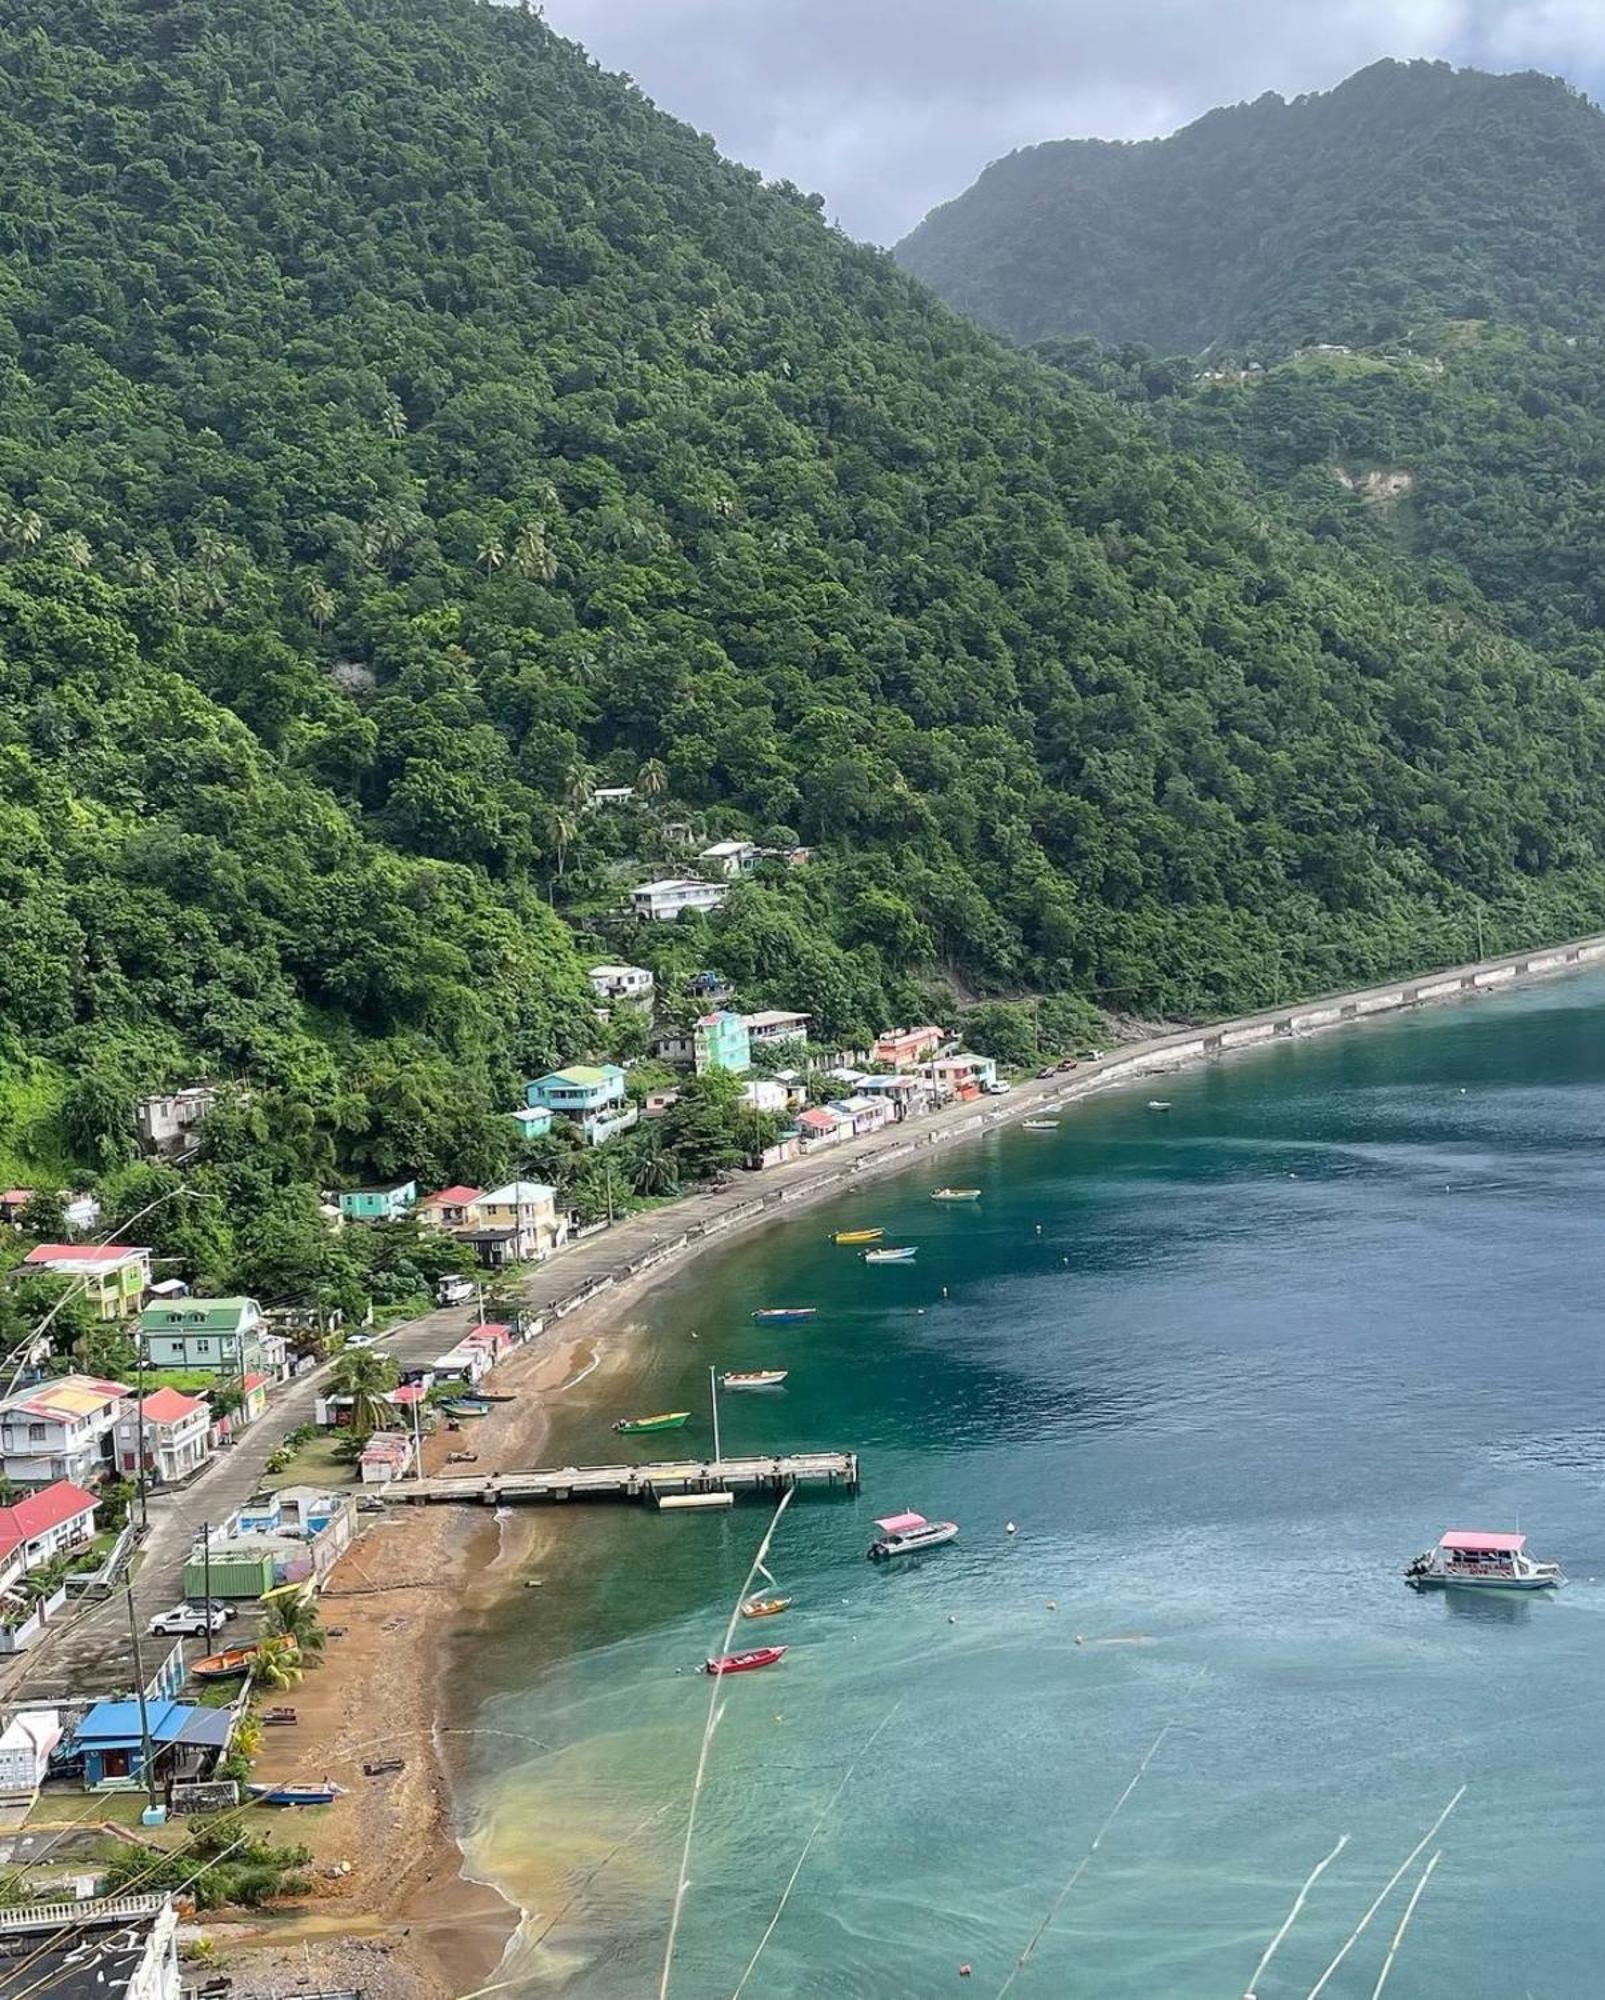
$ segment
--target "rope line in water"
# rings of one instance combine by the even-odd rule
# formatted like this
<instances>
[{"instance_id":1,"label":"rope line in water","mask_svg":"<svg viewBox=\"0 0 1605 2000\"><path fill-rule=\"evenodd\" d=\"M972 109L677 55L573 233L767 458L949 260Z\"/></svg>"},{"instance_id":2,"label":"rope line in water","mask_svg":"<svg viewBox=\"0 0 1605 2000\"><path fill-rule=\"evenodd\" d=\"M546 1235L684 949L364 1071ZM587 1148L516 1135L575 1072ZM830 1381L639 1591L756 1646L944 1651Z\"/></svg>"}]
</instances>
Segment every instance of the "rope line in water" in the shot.
<instances>
[{"instance_id":1,"label":"rope line in water","mask_svg":"<svg viewBox=\"0 0 1605 2000\"><path fill-rule=\"evenodd\" d=\"M1432 1825L1390 1878L1305 1999L1316 2000L1338 1969L1350 1950L1368 1926L1387 1897L1427 1846L1464 1796L1469 1786L1463 1784L1442 1811Z\"/></svg>"},{"instance_id":2,"label":"rope line in water","mask_svg":"<svg viewBox=\"0 0 1605 2000\"><path fill-rule=\"evenodd\" d=\"M1250 1979L1242 2000L1257 2000L1256 1990L1260 1980L1300 1912L1311 1889L1324 1871L1344 1849L1351 1837L1345 1832L1330 1852L1317 1864L1305 1881L1283 1923L1265 1950Z\"/></svg>"},{"instance_id":3,"label":"rope line in water","mask_svg":"<svg viewBox=\"0 0 1605 2000\"><path fill-rule=\"evenodd\" d=\"M1437 1850L1432 1856L1417 1882L1393 1938L1372 1994L1372 2000L1379 2000L1390 1973L1406 1929L1411 1920L1429 1879L1442 1857L1442 1850Z\"/></svg>"}]
</instances>

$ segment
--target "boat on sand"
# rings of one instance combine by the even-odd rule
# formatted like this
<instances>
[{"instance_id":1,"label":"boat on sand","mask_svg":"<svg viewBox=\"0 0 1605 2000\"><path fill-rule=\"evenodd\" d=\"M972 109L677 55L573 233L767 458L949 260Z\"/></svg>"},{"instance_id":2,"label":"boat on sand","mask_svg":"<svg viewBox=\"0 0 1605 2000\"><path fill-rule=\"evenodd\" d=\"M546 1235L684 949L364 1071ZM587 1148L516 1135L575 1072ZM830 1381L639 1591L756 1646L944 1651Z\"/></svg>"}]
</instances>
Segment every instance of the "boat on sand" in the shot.
<instances>
[{"instance_id":1,"label":"boat on sand","mask_svg":"<svg viewBox=\"0 0 1605 2000\"><path fill-rule=\"evenodd\" d=\"M189 1668L190 1676L199 1681L219 1681L240 1677L249 1672L257 1659L258 1649L254 1644L224 1649L215 1654L198 1659Z\"/></svg>"}]
</instances>

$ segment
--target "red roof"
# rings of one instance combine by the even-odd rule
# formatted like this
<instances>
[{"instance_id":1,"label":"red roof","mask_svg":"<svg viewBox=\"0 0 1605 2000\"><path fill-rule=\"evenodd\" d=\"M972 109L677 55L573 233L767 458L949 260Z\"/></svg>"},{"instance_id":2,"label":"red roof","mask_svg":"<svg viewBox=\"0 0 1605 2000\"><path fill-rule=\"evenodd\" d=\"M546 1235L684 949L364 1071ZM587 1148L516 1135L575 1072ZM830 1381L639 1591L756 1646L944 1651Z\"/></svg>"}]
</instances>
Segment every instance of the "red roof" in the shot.
<instances>
[{"instance_id":1,"label":"red roof","mask_svg":"<svg viewBox=\"0 0 1605 2000\"><path fill-rule=\"evenodd\" d=\"M28 1254L24 1261L28 1264L43 1264L61 1261L113 1265L133 1257L148 1256L150 1250L131 1246L60 1243L40 1244Z\"/></svg>"},{"instance_id":2,"label":"red roof","mask_svg":"<svg viewBox=\"0 0 1605 2000\"><path fill-rule=\"evenodd\" d=\"M1524 1548L1526 1537L1519 1533L1464 1530L1452 1530L1443 1535L1439 1547L1454 1551L1518 1552Z\"/></svg>"},{"instance_id":3,"label":"red roof","mask_svg":"<svg viewBox=\"0 0 1605 2000\"><path fill-rule=\"evenodd\" d=\"M32 1199L33 1189L14 1188L0 1193L0 1202L10 1205L24 1205Z\"/></svg>"},{"instance_id":4,"label":"red roof","mask_svg":"<svg viewBox=\"0 0 1605 2000\"><path fill-rule=\"evenodd\" d=\"M248 1392L260 1387L265 1387L269 1385L270 1379L267 1375L259 1373L253 1373L243 1376L241 1387Z\"/></svg>"},{"instance_id":5,"label":"red roof","mask_svg":"<svg viewBox=\"0 0 1605 2000\"><path fill-rule=\"evenodd\" d=\"M421 1384L403 1384L388 1392L387 1400L396 1405L409 1405L423 1399L426 1393ZM351 1400L347 1398L339 1400L346 1401Z\"/></svg>"},{"instance_id":6,"label":"red roof","mask_svg":"<svg viewBox=\"0 0 1605 2000\"><path fill-rule=\"evenodd\" d=\"M12 1506L0 1508L0 1556L21 1544L70 1521L96 1505L94 1496L70 1481L58 1481L26 1497Z\"/></svg>"},{"instance_id":7,"label":"red roof","mask_svg":"<svg viewBox=\"0 0 1605 2000\"><path fill-rule=\"evenodd\" d=\"M479 1200L484 1190L464 1185L455 1185L425 1197L423 1205L466 1206Z\"/></svg>"},{"instance_id":8,"label":"red roof","mask_svg":"<svg viewBox=\"0 0 1605 2000\"><path fill-rule=\"evenodd\" d=\"M158 1422L169 1423L178 1421L205 1407L202 1399L184 1394L170 1387L163 1387L145 1397L142 1405L145 1418Z\"/></svg>"},{"instance_id":9,"label":"red roof","mask_svg":"<svg viewBox=\"0 0 1605 2000\"><path fill-rule=\"evenodd\" d=\"M822 1109L803 1110L797 1122L814 1130L825 1131L834 1129L841 1122L835 1115Z\"/></svg>"}]
</instances>

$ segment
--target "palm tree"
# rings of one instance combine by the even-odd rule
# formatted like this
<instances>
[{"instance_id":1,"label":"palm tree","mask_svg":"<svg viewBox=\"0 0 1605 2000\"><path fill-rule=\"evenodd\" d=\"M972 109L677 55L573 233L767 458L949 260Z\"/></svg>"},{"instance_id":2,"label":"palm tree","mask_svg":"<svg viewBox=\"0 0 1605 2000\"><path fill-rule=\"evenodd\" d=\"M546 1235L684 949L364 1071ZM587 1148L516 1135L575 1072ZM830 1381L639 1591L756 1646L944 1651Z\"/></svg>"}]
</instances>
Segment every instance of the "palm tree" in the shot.
<instances>
[{"instance_id":1,"label":"palm tree","mask_svg":"<svg viewBox=\"0 0 1605 2000\"><path fill-rule=\"evenodd\" d=\"M635 788L642 797L652 799L660 798L668 791L669 775L666 765L660 760L653 757L642 764L636 776Z\"/></svg>"},{"instance_id":2,"label":"palm tree","mask_svg":"<svg viewBox=\"0 0 1605 2000\"><path fill-rule=\"evenodd\" d=\"M276 1690L293 1687L302 1677L303 1670L299 1650L293 1640L287 1637L268 1635L258 1642L253 1667L253 1677L260 1684Z\"/></svg>"},{"instance_id":3,"label":"palm tree","mask_svg":"<svg viewBox=\"0 0 1605 2000\"><path fill-rule=\"evenodd\" d=\"M567 847L578 831L578 823L572 811L565 807L558 807L552 812L550 824L557 855L557 876L560 881L564 875Z\"/></svg>"},{"instance_id":4,"label":"palm tree","mask_svg":"<svg viewBox=\"0 0 1605 2000\"><path fill-rule=\"evenodd\" d=\"M385 1428L395 1420L395 1408L387 1398L397 1379L396 1364L387 1357L369 1350L347 1349L339 1355L330 1378L335 1394L352 1398L351 1435L364 1440L376 1430Z\"/></svg>"},{"instance_id":5,"label":"palm tree","mask_svg":"<svg viewBox=\"0 0 1605 2000\"><path fill-rule=\"evenodd\" d=\"M326 1635L319 1619L317 1607L309 1593L304 1591L273 1597L269 1603L265 1637L290 1642L303 1662L318 1658L325 1648Z\"/></svg>"},{"instance_id":6,"label":"palm tree","mask_svg":"<svg viewBox=\"0 0 1605 2000\"><path fill-rule=\"evenodd\" d=\"M515 570L521 575L550 583L555 579L558 569L556 557L548 542L544 523L532 519L523 525L515 541L512 559Z\"/></svg>"},{"instance_id":7,"label":"palm tree","mask_svg":"<svg viewBox=\"0 0 1605 2000\"><path fill-rule=\"evenodd\" d=\"M320 634L334 614L336 603L333 593L321 577L314 575L306 578L301 584L300 593L302 605Z\"/></svg>"},{"instance_id":8,"label":"palm tree","mask_svg":"<svg viewBox=\"0 0 1605 2000\"><path fill-rule=\"evenodd\" d=\"M499 540L491 539L479 545L476 556L476 561L485 568L487 575L501 568L506 563L506 549Z\"/></svg>"},{"instance_id":9,"label":"palm tree","mask_svg":"<svg viewBox=\"0 0 1605 2000\"><path fill-rule=\"evenodd\" d=\"M32 509L24 508L6 518L4 532L6 541L26 554L36 549L44 538L46 526L42 516Z\"/></svg>"},{"instance_id":10,"label":"palm tree","mask_svg":"<svg viewBox=\"0 0 1605 2000\"><path fill-rule=\"evenodd\" d=\"M571 807L579 808L588 804L595 786L596 773L592 767L582 759L577 759L568 766L564 781L564 802Z\"/></svg>"},{"instance_id":11,"label":"palm tree","mask_svg":"<svg viewBox=\"0 0 1605 2000\"><path fill-rule=\"evenodd\" d=\"M55 537L55 547L64 561L73 568L85 570L91 566L93 559L91 546L86 537L76 531L70 531Z\"/></svg>"}]
</instances>

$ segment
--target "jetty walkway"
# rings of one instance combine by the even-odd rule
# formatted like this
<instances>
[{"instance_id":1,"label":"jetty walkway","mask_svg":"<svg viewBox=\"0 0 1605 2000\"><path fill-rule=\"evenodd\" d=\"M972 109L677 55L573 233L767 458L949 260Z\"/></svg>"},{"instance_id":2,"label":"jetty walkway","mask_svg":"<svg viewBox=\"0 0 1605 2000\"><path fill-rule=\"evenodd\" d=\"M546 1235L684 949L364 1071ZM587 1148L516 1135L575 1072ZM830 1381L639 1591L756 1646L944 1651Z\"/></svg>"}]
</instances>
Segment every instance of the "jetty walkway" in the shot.
<instances>
[{"instance_id":1,"label":"jetty walkway","mask_svg":"<svg viewBox=\"0 0 1605 2000\"><path fill-rule=\"evenodd\" d=\"M560 1468L470 1476L437 1477L397 1481L381 1489L378 1496L388 1505L450 1502L493 1506L518 1503L618 1499L652 1503L667 1496L721 1492L771 1494L812 1485L854 1494L860 1482L857 1452L825 1451L762 1456Z\"/></svg>"}]
</instances>

